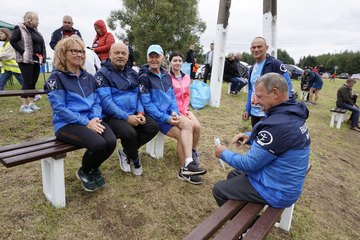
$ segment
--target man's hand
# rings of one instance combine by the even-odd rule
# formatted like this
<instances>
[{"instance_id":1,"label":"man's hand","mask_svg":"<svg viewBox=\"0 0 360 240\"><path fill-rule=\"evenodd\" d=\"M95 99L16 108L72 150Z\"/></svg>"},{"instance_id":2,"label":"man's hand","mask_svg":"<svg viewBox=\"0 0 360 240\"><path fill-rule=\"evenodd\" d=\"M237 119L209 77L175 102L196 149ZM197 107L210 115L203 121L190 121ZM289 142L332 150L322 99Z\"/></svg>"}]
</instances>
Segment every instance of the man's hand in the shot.
<instances>
[{"instance_id":1,"label":"man's hand","mask_svg":"<svg viewBox=\"0 0 360 240\"><path fill-rule=\"evenodd\" d=\"M224 147L226 146L220 145L218 146L216 146L215 155L217 158L220 158L221 153L228 148Z\"/></svg>"},{"instance_id":2,"label":"man's hand","mask_svg":"<svg viewBox=\"0 0 360 240\"><path fill-rule=\"evenodd\" d=\"M139 112L136 116L139 122L139 124L143 125L146 124L146 119L144 115L140 113Z\"/></svg>"},{"instance_id":3,"label":"man's hand","mask_svg":"<svg viewBox=\"0 0 360 240\"><path fill-rule=\"evenodd\" d=\"M247 135L243 133L240 133L238 134L232 138L231 143L232 144L236 144L238 146L242 144L246 144L249 140L251 138Z\"/></svg>"},{"instance_id":4,"label":"man's hand","mask_svg":"<svg viewBox=\"0 0 360 240\"><path fill-rule=\"evenodd\" d=\"M242 119L245 121L249 119L249 115L248 112L244 111L242 115Z\"/></svg>"},{"instance_id":5,"label":"man's hand","mask_svg":"<svg viewBox=\"0 0 360 240\"><path fill-rule=\"evenodd\" d=\"M133 126L137 126L142 123L140 121L137 116L138 115L129 115L128 119L127 120L128 123Z\"/></svg>"},{"instance_id":6,"label":"man's hand","mask_svg":"<svg viewBox=\"0 0 360 240\"><path fill-rule=\"evenodd\" d=\"M169 124L173 125L174 126L178 125L180 123L180 119L176 112L173 112L171 115L170 119L169 120Z\"/></svg>"}]
</instances>

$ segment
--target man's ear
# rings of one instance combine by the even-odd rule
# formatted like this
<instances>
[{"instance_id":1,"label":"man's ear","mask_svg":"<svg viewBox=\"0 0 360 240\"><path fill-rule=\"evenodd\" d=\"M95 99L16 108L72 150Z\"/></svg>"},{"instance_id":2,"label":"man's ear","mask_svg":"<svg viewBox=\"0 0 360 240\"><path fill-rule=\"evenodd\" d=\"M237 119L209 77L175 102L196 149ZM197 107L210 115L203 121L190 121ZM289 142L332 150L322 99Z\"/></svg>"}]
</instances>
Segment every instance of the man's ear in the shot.
<instances>
[{"instance_id":1,"label":"man's ear","mask_svg":"<svg viewBox=\"0 0 360 240\"><path fill-rule=\"evenodd\" d=\"M277 88L273 88L272 90L275 98L278 98L280 94L280 92Z\"/></svg>"}]
</instances>

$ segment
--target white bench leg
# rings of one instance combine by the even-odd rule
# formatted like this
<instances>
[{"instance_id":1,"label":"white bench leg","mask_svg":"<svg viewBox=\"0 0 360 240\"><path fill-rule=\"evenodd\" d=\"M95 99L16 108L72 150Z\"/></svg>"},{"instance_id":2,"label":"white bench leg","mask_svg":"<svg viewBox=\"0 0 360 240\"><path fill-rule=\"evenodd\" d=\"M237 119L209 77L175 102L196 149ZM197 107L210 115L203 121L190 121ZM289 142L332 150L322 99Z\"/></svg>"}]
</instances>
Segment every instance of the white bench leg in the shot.
<instances>
[{"instance_id":1,"label":"white bench leg","mask_svg":"<svg viewBox=\"0 0 360 240\"><path fill-rule=\"evenodd\" d=\"M339 129L340 129L341 125L341 124L343 121L345 117L345 114L336 114L338 115L337 118L337 123L336 128Z\"/></svg>"},{"instance_id":2,"label":"white bench leg","mask_svg":"<svg viewBox=\"0 0 360 240\"><path fill-rule=\"evenodd\" d=\"M163 158L164 148L164 141L165 135L160 132L158 132L158 134L150 141L146 144L146 152L152 157L156 159Z\"/></svg>"},{"instance_id":3,"label":"white bench leg","mask_svg":"<svg viewBox=\"0 0 360 240\"><path fill-rule=\"evenodd\" d=\"M302 100L306 101L309 93L308 91L302 91L301 94L300 100Z\"/></svg>"},{"instance_id":4,"label":"white bench leg","mask_svg":"<svg viewBox=\"0 0 360 240\"><path fill-rule=\"evenodd\" d=\"M334 127L334 125L336 114L335 112L332 112L330 124L330 127Z\"/></svg>"},{"instance_id":5,"label":"white bench leg","mask_svg":"<svg viewBox=\"0 0 360 240\"><path fill-rule=\"evenodd\" d=\"M228 87L228 94L230 94L231 90L231 84L233 83L229 82Z\"/></svg>"},{"instance_id":6,"label":"white bench leg","mask_svg":"<svg viewBox=\"0 0 360 240\"><path fill-rule=\"evenodd\" d=\"M295 204L293 204L293 205L289 207L284 210L281 216L280 222L274 225L288 232L290 231L292 218L293 213Z\"/></svg>"},{"instance_id":7,"label":"white bench leg","mask_svg":"<svg viewBox=\"0 0 360 240\"><path fill-rule=\"evenodd\" d=\"M53 206L57 208L61 208L66 206L65 193L64 167L64 158L56 159L50 157L41 160L42 175L43 187L43 191L47 199L51 202Z\"/></svg>"}]
</instances>

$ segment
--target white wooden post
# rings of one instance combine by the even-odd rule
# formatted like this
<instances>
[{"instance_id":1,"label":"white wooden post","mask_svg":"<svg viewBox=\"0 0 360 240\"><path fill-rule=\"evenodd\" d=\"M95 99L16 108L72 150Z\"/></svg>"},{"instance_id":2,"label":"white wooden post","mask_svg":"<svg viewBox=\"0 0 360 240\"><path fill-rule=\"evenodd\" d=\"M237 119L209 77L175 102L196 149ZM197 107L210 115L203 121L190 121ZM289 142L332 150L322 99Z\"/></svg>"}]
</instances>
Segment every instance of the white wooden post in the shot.
<instances>
[{"instance_id":1,"label":"white wooden post","mask_svg":"<svg viewBox=\"0 0 360 240\"><path fill-rule=\"evenodd\" d=\"M59 159L51 158L53 157L46 158L41 160L42 177L43 185L43 191L47 199L52 203L55 208L61 208L66 206L65 193L64 165L64 159L66 155L62 155Z\"/></svg>"},{"instance_id":2,"label":"white wooden post","mask_svg":"<svg viewBox=\"0 0 360 240\"><path fill-rule=\"evenodd\" d=\"M263 36L267 41L268 47L269 45L269 51L268 49L269 54L275 57L277 57L277 0L263 0Z\"/></svg>"},{"instance_id":3,"label":"white wooden post","mask_svg":"<svg viewBox=\"0 0 360 240\"><path fill-rule=\"evenodd\" d=\"M220 0L218 15L216 39L214 43L214 55L212 68L211 75L210 89L211 91L210 106L219 107L220 105L221 94L223 78L223 73L225 57L225 46L227 37L228 25L228 20L230 13L231 0Z\"/></svg>"}]
</instances>

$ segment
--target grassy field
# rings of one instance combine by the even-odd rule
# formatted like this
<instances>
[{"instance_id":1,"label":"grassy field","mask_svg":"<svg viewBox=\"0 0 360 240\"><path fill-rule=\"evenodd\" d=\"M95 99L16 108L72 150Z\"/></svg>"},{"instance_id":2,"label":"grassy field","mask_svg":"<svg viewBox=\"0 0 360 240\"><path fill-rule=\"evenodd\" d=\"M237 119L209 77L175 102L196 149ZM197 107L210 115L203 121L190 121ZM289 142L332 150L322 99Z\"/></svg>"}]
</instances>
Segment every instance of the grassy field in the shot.
<instances>
[{"instance_id":1,"label":"grassy field","mask_svg":"<svg viewBox=\"0 0 360 240\"><path fill-rule=\"evenodd\" d=\"M214 156L213 137L218 136L227 144L236 132L250 130L250 123L241 120L246 94L242 93L236 97L227 95L227 85L224 83L220 108L207 107L195 112L202 124L202 134L199 149L202 163L209 170L205 177L205 184L196 186L177 180L178 163L175 151L176 144L173 140L166 138L164 159L158 160L151 159L141 148L144 173L140 178L121 172L115 153L101 166L108 185L102 190L91 194L82 190L80 183L75 176L75 172L80 165L83 149L70 153L65 160L65 175L67 208L55 209L46 200L42 192L40 161L27 164L8 169L0 165L0 239L162 239L181 239L206 217L217 208L211 192L214 183L225 178L230 166L224 171ZM360 239L360 133L349 130L347 124L343 123L340 130L329 128L330 110L335 105L336 91L345 81L337 79L335 83L325 79L324 87L320 94L319 105L309 107L310 115L308 122L312 141L311 159L313 167L308 175L303 193L296 205L290 233L274 228L267 239ZM45 95L38 105L43 109L39 112L29 115L19 115L20 101L18 97L0 98L0 145L6 145L44 137L52 136L51 111ZM360 82L354 86L354 92L360 93ZM41 75L37 88L42 88L43 80ZM228 146L234 150L244 152L244 148L237 149L233 146ZM299 81L294 81L294 87L299 90ZM17 89L19 85L7 87Z\"/></svg>"}]
</instances>

